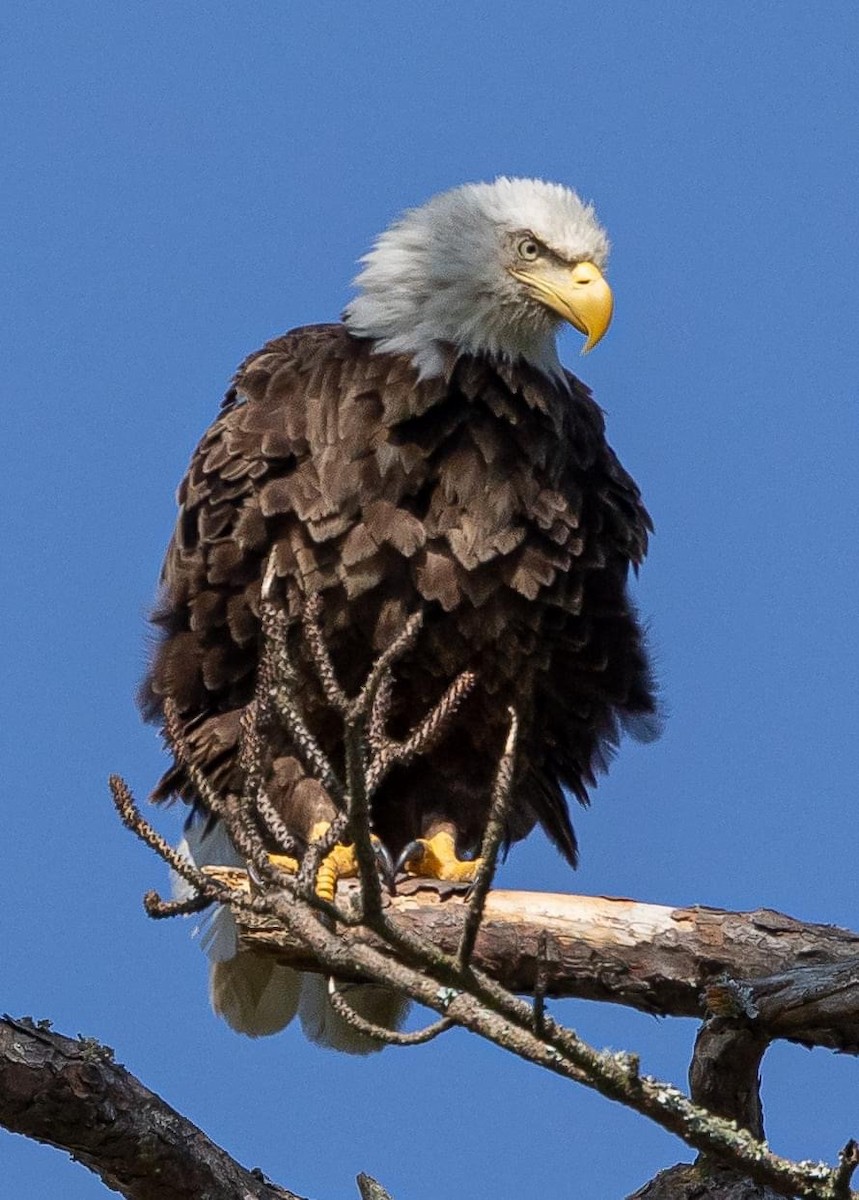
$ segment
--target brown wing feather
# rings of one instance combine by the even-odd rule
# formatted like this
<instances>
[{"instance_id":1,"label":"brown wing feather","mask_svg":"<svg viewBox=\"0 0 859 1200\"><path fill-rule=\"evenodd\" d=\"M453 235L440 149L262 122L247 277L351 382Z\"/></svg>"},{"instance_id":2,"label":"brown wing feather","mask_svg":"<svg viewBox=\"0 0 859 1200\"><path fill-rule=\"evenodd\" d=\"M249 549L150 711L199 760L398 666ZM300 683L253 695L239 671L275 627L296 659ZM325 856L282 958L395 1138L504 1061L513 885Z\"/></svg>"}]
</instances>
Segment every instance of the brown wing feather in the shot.
<instances>
[{"instance_id":1,"label":"brown wing feather","mask_svg":"<svg viewBox=\"0 0 859 1200\"><path fill-rule=\"evenodd\" d=\"M570 375L567 390L525 367L497 369L481 359L461 358L444 378L420 382L404 357L372 353L374 347L334 325L299 329L268 344L241 366L220 416L203 438L180 490L180 514L162 572L161 599L153 619L161 634L142 693L147 716L158 721L167 695L178 704L197 761L220 787L238 788L238 714L251 697L259 650L259 580L272 551L284 601L295 618L304 593L322 592L325 627L344 687L357 688L374 658L419 606L427 616L416 649L398 669L392 727L403 732L427 711L455 675L467 667L478 671L478 685L441 750L388 782L373 802L376 827L394 851L418 833L429 814L455 821L464 846L479 841L510 702L522 719L521 763L509 839L522 838L538 820L571 862L577 854L563 789L585 802L595 771L607 761L621 724L653 714L654 698L640 627L626 595L626 572L645 555L649 522L636 488L605 442L602 415L584 387ZM323 801L302 777L288 745L272 746L271 781L282 809L300 834ZM336 759L340 733L308 673L302 694L317 733ZM181 765L172 767L155 794L195 798Z\"/></svg>"}]
</instances>

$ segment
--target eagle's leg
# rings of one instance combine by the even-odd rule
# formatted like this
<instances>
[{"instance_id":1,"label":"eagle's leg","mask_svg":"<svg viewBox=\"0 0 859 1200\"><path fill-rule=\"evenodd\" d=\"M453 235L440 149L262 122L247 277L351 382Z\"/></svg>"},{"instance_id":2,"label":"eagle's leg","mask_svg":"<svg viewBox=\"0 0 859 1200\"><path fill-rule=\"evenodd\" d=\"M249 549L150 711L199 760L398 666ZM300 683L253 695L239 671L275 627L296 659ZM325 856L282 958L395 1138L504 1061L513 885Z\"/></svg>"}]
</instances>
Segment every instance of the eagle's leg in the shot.
<instances>
[{"instance_id":1,"label":"eagle's leg","mask_svg":"<svg viewBox=\"0 0 859 1200\"><path fill-rule=\"evenodd\" d=\"M412 841L402 851L396 865L397 870L404 869L408 875L454 882L472 882L484 861L479 858L468 860L460 859L456 853L455 824L444 821L439 821L430 826L425 836Z\"/></svg>"},{"instance_id":2,"label":"eagle's leg","mask_svg":"<svg viewBox=\"0 0 859 1200\"><path fill-rule=\"evenodd\" d=\"M315 888L316 893L320 898L333 903L339 879L356 878L359 873L357 859L353 845L336 844L322 860L318 869ZM393 877L393 868L388 852L376 836L372 835L373 846L381 872L387 884ZM283 855L268 855L271 863L287 873L297 873L299 864L294 858ZM311 827L308 840L312 843L321 839L327 832L330 827L330 821L319 821Z\"/></svg>"}]
</instances>

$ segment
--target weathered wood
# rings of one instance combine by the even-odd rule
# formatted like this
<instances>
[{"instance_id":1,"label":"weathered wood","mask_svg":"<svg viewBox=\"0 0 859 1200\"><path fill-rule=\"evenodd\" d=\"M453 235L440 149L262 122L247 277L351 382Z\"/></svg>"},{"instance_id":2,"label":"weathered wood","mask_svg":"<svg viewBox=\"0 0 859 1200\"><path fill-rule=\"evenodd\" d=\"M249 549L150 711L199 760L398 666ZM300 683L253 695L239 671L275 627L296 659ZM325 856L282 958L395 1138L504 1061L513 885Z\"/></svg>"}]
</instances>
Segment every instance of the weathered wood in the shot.
<instances>
[{"instance_id":1,"label":"weathered wood","mask_svg":"<svg viewBox=\"0 0 859 1200\"><path fill-rule=\"evenodd\" d=\"M626 1200L781 1200L778 1194L763 1185L748 1179L735 1172L710 1168L704 1164L679 1164L660 1173Z\"/></svg>"},{"instance_id":2,"label":"weathered wood","mask_svg":"<svg viewBox=\"0 0 859 1200\"><path fill-rule=\"evenodd\" d=\"M545 942L545 976L547 995L610 1001L660 1015L707 1017L704 990L721 980L743 981L751 1008L736 1015L766 1040L780 1038L859 1054L859 934L831 926L804 923L765 908L744 913L701 907L675 908L616 898L498 890L489 893L473 963L514 992L532 995L539 968L541 937ZM397 923L451 953L456 952L464 917L464 898L460 891L433 884L408 884L388 902L388 913ZM313 957L274 920L239 918L243 946L275 954L284 962L304 970L319 969ZM247 887L246 873L212 868L211 873L229 877L233 884ZM344 938L361 937L379 948L379 940L364 930L343 929Z\"/></svg>"},{"instance_id":3,"label":"weathered wood","mask_svg":"<svg viewBox=\"0 0 859 1200\"><path fill-rule=\"evenodd\" d=\"M689 1073L690 1093L692 1100L716 1115L734 1120L760 1140L764 1139L763 1113L760 1092L759 1068L769 1042L767 1037L754 1027L722 1019L704 1021L698 1032Z\"/></svg>"},{"instance_id":4,"label":"weathered wood","mask_svg":"<svg viewBox=\"0 0 859 1200\"><path fill-rule=\"evenodd\" d=\"M302 1200L293 1193L271 1184L260 1171L244 1169L200 1130L116 1062L110 1049L90 1039L69 1039L27 1019L17 1020L0 1017L0 1125L9 1130L67 1151L101 1178L107 1187L132 1200L290 1200Z\"/></svg>"}]
</instances>

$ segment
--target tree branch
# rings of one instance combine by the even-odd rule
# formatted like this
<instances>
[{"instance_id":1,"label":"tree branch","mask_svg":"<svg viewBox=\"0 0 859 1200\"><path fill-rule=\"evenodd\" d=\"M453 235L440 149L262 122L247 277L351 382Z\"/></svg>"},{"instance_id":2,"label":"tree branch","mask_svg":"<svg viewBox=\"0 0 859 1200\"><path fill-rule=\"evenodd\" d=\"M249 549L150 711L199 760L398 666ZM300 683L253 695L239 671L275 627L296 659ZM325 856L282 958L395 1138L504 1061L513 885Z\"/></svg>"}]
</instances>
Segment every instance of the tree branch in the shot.
<instances>
[{"instance_id":1,"label":"tree branch","mask_svg":"<svg viewBox=\"0 0 859 1200\"><path fill-rule=\"evenodd\" d=\"M45 1023L0 1018L0 1123L9 1130L67 1151L101 1178L107 1187L132 1200L265 1200L302 1200L296 1194L268 1182L260 1171L243 1168L193 1124L113 1060L113 1050L89 1038L72 1039L50 1031Z\"/></svg>"},{"instance_id":2,"label":"tree branch","mask_svg":"<svg viewBox=\"0 0 859 1200\"><path fill-rule=\"evenodd\" d=\"M390 986L506 1050L575 1082L581 1083L647 1117L700 1151L731 1165L784 1197L802 1196L812 1200L840 1200L840 1173L823 1163L795 1162L775 1154L734 1122L721 1119L692 1103L678 1088L640 1073L634 1055L596 1050L563 1026L546 1019L543 1037L533 1034L531 1008L485 977L469 974L467 987L456 986L457 976L453 973L450 985L444 985L445 969L423 962L417 968L377 950L353 930L340 934L322 925L313 911L301 898L268 896L274 915L308 945L325 969L339 978L356 970L370 980ZM859 1194L848 1192L843 1200L859 1200Z\"/></svg>"},{"instance_id":3,"label":"tree branch","mask_svg":"<svg viewBox=\"0 0 859 1200\"><path fill-rule=\"evenodd\" d=\"M752 1023L767 1041L779 1038L859 1055L859 935L836 927L805 923L767 909L744 913L707 908L674 908L603 897L498 890L488 893L473 956L474 966L518 994L532 994L542 972L547 996L607 1000L658 1015L707 1017L711 997L740 980L748 1009L724 1014ZM418 881L399 884L397 897L385 898L385 917L405 934L426 939L447 955L456 955L467 919L468 900L455 886ZM270 916L238 913L243 948L275 953L283 963L304 970L323 969L297 937ZM241 871L210 868L206 873L233 887L243 887ZM381 948L382 940L362 929L361 936ZM355 885L348 882L340 885L340 894L347 897ZM541 941L546 945L541 972ZM810 965L793 968L798 959Z\"/></svg>"},{"instance_id":4,"label":"tree branch","mask_svg":"<svg viewBox=\"0 0 859 1200\"><path fill-rule=\"evenodd\" d=\"M759 1069L764 1054L769 1044L766 1034L750 1026L736 1024L718 1018L703 1023L698 1032L689 1073L690 1095L695 1102L714 1114L735 1120L761 1141L764 1136L763 1115L759 1087Z\"/></svg>"}]
</instances>

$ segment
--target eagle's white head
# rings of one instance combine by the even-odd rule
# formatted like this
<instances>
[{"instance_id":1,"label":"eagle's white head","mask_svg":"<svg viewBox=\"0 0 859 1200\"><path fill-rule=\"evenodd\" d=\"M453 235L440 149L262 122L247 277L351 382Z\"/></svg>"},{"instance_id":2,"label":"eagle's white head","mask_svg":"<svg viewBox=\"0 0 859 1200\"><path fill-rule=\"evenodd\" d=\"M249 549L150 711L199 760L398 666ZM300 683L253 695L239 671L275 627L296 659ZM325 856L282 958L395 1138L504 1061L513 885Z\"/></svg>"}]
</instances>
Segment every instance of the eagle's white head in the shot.
<instances>
[{"instance_id":1,"label":"eagle's white head","mask_svg":"<svg viewBox=\"0 0 859 1200\"><path fill-rule=\"evenodd\" d=\"M501 177L492 183L470 184L435 196L419 208L408 210L378 238L355 282L360 292L345 310L344 321L353 335L377 339L379 351L409 354L424 379L442 373L446 359L445 348L451 345L460 353L481 353L510 362L522 358L552 377L562 375L555 344L559 324L565 319L587 336L585 351L591 349L607 330L612 315L612 295L602 273L609 252L609 241L590 204L585 204L570 188L538 180Z\"/></svg>"}]
</instances>

